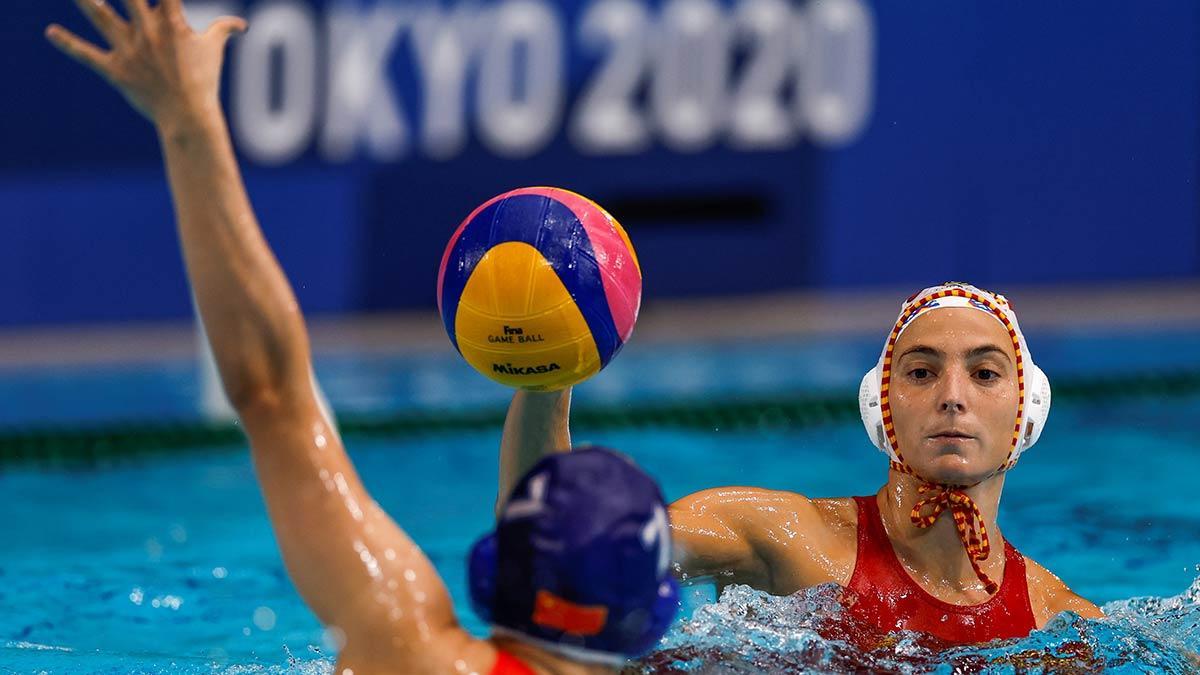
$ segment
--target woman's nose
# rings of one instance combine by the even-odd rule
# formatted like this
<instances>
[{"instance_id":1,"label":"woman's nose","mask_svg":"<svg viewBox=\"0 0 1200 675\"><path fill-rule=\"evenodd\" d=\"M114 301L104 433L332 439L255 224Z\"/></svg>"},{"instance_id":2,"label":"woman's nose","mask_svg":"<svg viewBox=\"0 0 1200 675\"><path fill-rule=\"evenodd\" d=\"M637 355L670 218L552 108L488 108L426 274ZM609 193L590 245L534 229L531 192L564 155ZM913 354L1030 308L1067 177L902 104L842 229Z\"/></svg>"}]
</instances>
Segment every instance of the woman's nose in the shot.
<instances>
[{"instance_id":1,"label":"woman's nose","mask_svg":"<svg viewBox=\"0 0 1200 675\"><path fill-rule=\"evenodd\" d=\"M943 376L940 383L941 387L939 393L940 410L948 412L961 412L965 411L967 379L967 375L956 370L949 370Z\"/></svg>"}]
</instances>

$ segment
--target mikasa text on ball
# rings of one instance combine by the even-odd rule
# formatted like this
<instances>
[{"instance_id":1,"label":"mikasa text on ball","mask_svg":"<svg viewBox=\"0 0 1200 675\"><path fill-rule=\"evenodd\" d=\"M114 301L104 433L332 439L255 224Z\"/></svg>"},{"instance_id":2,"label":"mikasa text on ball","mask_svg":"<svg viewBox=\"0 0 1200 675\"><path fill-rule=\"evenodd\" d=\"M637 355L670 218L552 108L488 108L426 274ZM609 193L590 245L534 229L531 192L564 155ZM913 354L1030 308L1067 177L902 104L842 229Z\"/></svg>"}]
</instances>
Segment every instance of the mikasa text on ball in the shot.
<instances>
[{"instance_id":1,"label":"mikasa text on ball","mask_svg":"<svg viewBox=\"0 0 1200 675\"><path fill-rule=\"evenodd\" d=\"M453 235L443 256L438 279L438 305L447 333L461 355L479 372L505 385L535 390L555 390L581 382L607 365L631 335L640 308L641 272L629 238L619 224L597 204L571 191L547 187L517 189L489 200L470 214Z\"/></svg>"}]
</instances>

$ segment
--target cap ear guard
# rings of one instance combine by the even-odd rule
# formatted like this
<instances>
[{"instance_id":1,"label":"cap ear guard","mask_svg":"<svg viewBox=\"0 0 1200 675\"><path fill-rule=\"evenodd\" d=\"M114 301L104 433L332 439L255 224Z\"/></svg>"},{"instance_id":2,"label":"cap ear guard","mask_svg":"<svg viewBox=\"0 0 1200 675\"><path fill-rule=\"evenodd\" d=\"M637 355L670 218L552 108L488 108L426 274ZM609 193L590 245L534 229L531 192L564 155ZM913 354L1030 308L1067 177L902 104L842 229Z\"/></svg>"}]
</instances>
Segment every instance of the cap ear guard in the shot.
<instances>
[{"instance_id":1,"label":"cap ear guard","mask_svg":"<svg viewBox=\"0 0 1200 675\"><path fill-rule=\"evenodd\" d=\"M494 531L478 540L472 548L468 560L468 582L472 606L477 615L486 623L492 623L493 609L496 593L496 581L498 565L497 556L497 539Z\"/></svg>"},{"instance_id":2,"label":"cap ear guard","mask_svg":"<svg viewBox=\"0 0 1200 675\"><path fill-rule=\"evenodd\" d=\"M633 658L652 650L668 631L680 608L680 592L678 582L669 576L659 584L658 597L651 607L649 618L639 632L627 638L624 652L627 657Z\"/></svg>"},{"instance_id":3,"label":"cap ear guard","mask_svg":"<svg viewBox=\"0 0 1200 675\"><path fill-rule=\"evenodd\" d=\"M886 438L880 401L881 396L879 378L877 368L872 368L862 379L859 389L859 403L860 415L865 429L872 442L876 447L894 460L898 461L890 447Z\"/></svg>"},{"instance_id":4,"label":"cap ear guard","mask_svg":"<svg viewBox=\"0 0 1200 675\"><path fill-rule=\"evenodd\" d=\"M1050 409L1052 396L1048 378L1038 366L1030 362L1028 366L1027 393L1025 404L1025 420L1022 438L1017 450L1014 454L1013 461L1017 459L1018 455L1036 443L1044 429Z\"/></svg>"}]
</instances>

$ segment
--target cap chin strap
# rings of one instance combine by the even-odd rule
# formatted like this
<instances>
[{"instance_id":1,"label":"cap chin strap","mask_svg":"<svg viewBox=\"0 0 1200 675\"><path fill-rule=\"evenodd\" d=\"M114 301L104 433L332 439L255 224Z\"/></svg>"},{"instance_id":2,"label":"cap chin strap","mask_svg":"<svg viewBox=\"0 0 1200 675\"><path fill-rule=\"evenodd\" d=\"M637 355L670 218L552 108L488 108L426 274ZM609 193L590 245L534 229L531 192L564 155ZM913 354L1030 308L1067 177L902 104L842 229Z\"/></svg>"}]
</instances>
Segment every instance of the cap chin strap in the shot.
<instances>
[{"instance_id":1,"label":"cap chin strap","mask_svg":"<svg viewBox=\"0 0 1200 675\"><path fill-rule=\"evenodd\" d=\"M950 511L959 537L973 569L989 594L994 594L999 586L982 571L979 563L990 556L990 544L985 523L977 504L965 491L1013 467L1022 452L1037 441L1047 418L1050 405L1050 388L1046 376L1030 359L1025 341L1010 305L1005 298L966 284L950 283L927 289L908 298L886 343L878 364L863 377L859 392L860 412L864 426L874 445L891 458L891 469L912 476L922 482L918 493L929 495L915 503L909 518L919 528L930 528L944 512ZM1004 461L984 478L970 485L957 485L928 480L909 467L898 447L888 396L892 372L893 351L900 334L919 314L936 308L967 307L987 313L1003 325L1013 341L1019 395L1017 417L1010 450Z\"/></svg>"},{"instance_id":2,"label":"cap chin strap","mask_svg":"<svg viewBox=\"0 0 1200 675\"><path fill-rule=\"evenodd\" d=\"M917 501L910 513L910 520L917 528L927 528L934 525L943 512L950 510L959 537L973 570L989 595L996 593L1000 587L981 569L980 562L987 559L990 554L990 543L985 521L977 504L965 491L1011 468L1006 462L980 481L968 486L941 483L925 479L905 464L898 462L891 462L892 469L915 477L922 482L918 489L919 494L930 494L923 499Z\"/></svg>"}]
</instances>

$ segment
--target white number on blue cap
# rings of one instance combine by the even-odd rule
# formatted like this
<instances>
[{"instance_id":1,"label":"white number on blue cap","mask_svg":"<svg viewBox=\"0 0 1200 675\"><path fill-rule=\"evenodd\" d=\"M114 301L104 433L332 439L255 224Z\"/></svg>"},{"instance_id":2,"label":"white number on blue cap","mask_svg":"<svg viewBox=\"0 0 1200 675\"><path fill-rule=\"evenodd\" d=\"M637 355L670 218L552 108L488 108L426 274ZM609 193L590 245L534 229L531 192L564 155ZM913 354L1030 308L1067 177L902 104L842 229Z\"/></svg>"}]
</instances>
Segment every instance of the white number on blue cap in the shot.
<instances>
[{"instance_id":1,"label":"white number on blue cap","mask_svg":"<svg viewBox=\"0 0 1200 675\"><path fill-rule=\"evenodd\" d=\"M539 473L531 478L529 482L529 497L522 499L511 499L504 511L504 519L509 520L533 516L541 512L544 507L545 494L548 477L547 473Z\"/></svg>"},{"instance_id":2,"label":"white number on blue cap","mask_svg":"<svg viewBox=\"0 0 1200 675\"><path fill-rule=\"evenodd\" d=\"M657 544L658 548L657 575L661 577L665 574L670 564L669 535L669 525L666 513L661 505L656 505L651 520L646 523L641 533L643 543L648 550Z\"/></svg>"}]
</instances>

